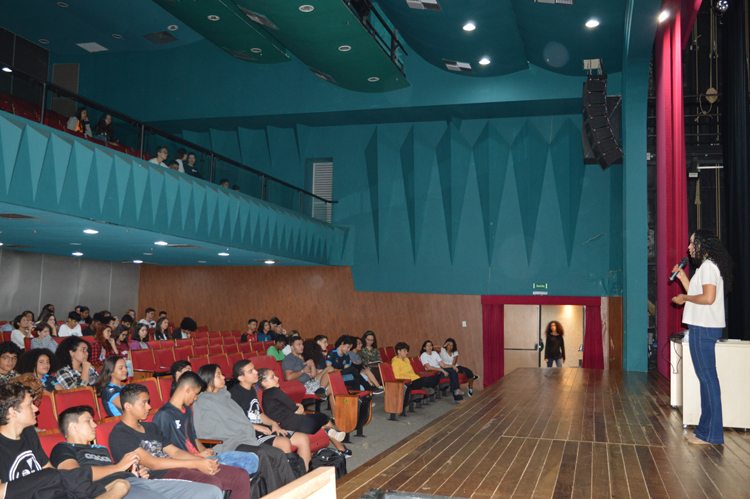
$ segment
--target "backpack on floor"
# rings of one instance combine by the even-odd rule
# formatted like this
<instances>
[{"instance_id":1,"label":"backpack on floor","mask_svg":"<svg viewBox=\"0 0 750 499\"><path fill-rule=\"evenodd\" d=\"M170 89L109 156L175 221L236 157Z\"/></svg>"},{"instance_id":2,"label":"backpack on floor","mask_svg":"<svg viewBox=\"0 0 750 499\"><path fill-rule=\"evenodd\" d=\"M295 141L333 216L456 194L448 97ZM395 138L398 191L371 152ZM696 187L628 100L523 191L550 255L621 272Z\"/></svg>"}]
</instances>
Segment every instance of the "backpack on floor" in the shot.
<instances>
[{"instance_id":1,"label":"backpack on floor","mask_svg":"<svg viewBox=\"0 0 750 499\"><path fill-rule=\"evenodd\" d=\"M335 468L336 475L336 479L340 479L347 474L346 463L346 459L336 450L328 448L323 448L313 454L310 464L310 471L323 466L331 466Z\"/></svg>"},{"instance_id":2,"label":"backpack on floor","mask_svg":"<svg viewBox=\"0 0 750 499\"><path fill-rule=\"evenodd\" d=\"M286 453L287 458L290 466L296 478L300 478L302 476L306 473L304 460L296 453Z\"/></svg>"}]
</instances>

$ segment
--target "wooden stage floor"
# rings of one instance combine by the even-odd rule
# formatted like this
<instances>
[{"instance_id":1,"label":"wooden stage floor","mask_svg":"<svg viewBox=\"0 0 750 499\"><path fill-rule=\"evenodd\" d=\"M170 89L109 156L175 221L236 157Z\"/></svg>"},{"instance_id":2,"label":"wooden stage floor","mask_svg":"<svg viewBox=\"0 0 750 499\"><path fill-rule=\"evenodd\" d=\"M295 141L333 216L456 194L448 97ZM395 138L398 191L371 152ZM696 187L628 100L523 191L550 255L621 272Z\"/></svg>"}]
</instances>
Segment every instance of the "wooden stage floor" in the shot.
<instances>
[{"instance_id":1,"label":"wooden stage floor","mask_svg":"<svg viewBox=\"0 0 750 499\"><path fill-rule=\"evenodd\" d=\"M553 369L518 369L448 413L352 472L338 482L337 493L339 499L357 499L370 489L393 490L462 498L706 498L750 498L750 434L740 430L725 430L725 446L691 446L684 440L680 412L669 405L669 382L656 373L601 371L571 368Z\"/></svg>"}]
</instances>

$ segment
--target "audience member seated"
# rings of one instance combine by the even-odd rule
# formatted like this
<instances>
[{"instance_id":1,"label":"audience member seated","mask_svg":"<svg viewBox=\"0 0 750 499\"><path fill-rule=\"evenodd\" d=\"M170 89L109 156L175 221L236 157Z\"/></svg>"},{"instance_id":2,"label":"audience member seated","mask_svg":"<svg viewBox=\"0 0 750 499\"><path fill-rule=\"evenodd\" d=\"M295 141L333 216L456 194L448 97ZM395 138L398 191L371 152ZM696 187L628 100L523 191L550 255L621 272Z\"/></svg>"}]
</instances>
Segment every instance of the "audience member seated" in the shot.
<instances>
[{"instance_id":1,"label":"audience member seated","mask_svg":"<svg viewBox=\"0 0 750 499\"><path fill-rule=\"evenodd\" d=\"M229 188L229 180L225 179L222 179L220 182L220 187Z\"/></svg>"},{"instance_id":2,"label":"audience member seated","mask_svg":"<svg viewBox=\"0 0 750 499\"><path fill-rule=\"evenodd\" d=\"M118 355L124 358L128 358L128 353L130 349L129 332L127 329L121 329L118 325L114 330L115 345L116 345Z\"/></svg>"},{"instance_id":3,"label":"audience member seated","mask_svg":"<svg viewBox=\"0 0 750 499\"><path fill-rule=\"evenodd\" d=\"M295 479L284 453L292 453L292 445L297 446L297 453L304 461L308 470L311 457L310 441L307 434L299 432L288 432L280 427L276 422L262 412L254 385L259 379L252 361L242 360L233 365L233 386L227 391L224 385L224 380L219 378L221 371L217 366L210 368L204 366L199 371L205 387L205 392L199 396L195 404L196 429L201 436L224 440L222 447L243 443L260 446L259 456L268 455L279 476L273 476L281 485ZM266 476L265 472L261 467L261 472Z\"/></svg>"},{"instance_id":4,"label":"audience member seated","mask_svg":"<svg viewBox=\"0 0 750 499\"><path fill-rule=\"evenodd\" d=\"M433 343L429 340L424 342L420 351L420 360L427 371L430 372L439 371L443 377L448 377L450 381L450 388L453 394L454 400L457 404L463 399L458 378L458 373L453 369L447 369L439 354L433 348Z\"/></svg>"},{"instance_id":5,"label":"audience member seated","mask_svg":"<svg viewBox=\"0 0 750 499\"><path fill-rule=\"evenodd\" d=\"M127 363L124 358L116 357L110 357L105 360L99 378L93 386L98 397L102 399L102 404L108 417L113 417L122 415L122 406L119 398L122 387L126 384L128 377Z\"/></svg>"},{"instance_id":6,"label":"audience member seated","mask_svg":"<svg viewBox=\"0 0 750 499\"><path fill-rule=\"evenodd\" d=\"M108 114L103 114L94 128L94 138L104 141L108 143L118 143L114 139L114 128L113 123L112 116Z\"/></svg>"},{"instance_id":7,"label":"audience member seated","mask_svg":"<svg viewBox=\"0 0 750 499\"><path fill-rule=\"evenodd\" d=\"M49 314L55 315L55 308L53 304L45 304L42 309L42 310L39 315L40 319L41 318ZM41 321L44 322L46 321Z\"/></svg>"},{"instance_id":8,"label":"audience member seated","mask_svg":"<svg viewBox=\"0 0 750 499\"><path fill-rule=\"evenodd\" d=\"M170 393L170 397L173 395L176 388L176 385L181 375L187 372L193 372L190 362L183 360L178 360L171 366L170 371L172 378Z\"/></svg>"},{"instance_id":9,"label":"audience member seated","mask_svg":"<svg viewBox=\"0 0 750 499\"><path fill-rule=\"evenodd\" d=\"M383 363L378 349L376 337L374 331L368 331L362 336L363 348L358 353L364 365L368 366L380 363Z\"/></svg>"},{"instance_id":10,"label":"audience member seated","mask_svg":"<svg viewBox=\"0 0 750 499\"><path fill-rule=\"evenodd\" d=\"M320 376L313 360L304 360L303 354L304 350L304 341L298 336L290 338L291 348L291 353L283 359L281 365L286 381L296 380L302 383L305 387L307 394L313 394L323 399L326 399L326 388L329 384L328 374L332 369L322 370Z\"/></svg>"},{"instance_id":11,"label":"audience member seated","mask_svg":"<svg viewBox=\"0 0 750 499\"><path fill-rule=\"evenodd\" d=\"M336 340L335 349L330 351L327 356L326 361L327 365L341 372L342 379L349 389L371 391L374 395L379 395L383 393L383 389L374 387L367 381L366 376L360 375L361 366L354 367L348 354L356 340L352 337L347 335L343 335Z\"/></svg>"},{"instance_id":12,"label":"audience member seated","mask_svg":"<svg viewBox=\"0 0 750 499\"><path fill-rule=\"evenodd\" d=\"M266 354L273 357L280 362L284 360L285 356L283 350L287 345L288 341L286 336L277 335L274 345L270 346L267 351Z\"/></svg>"},{"instance_id":13,"label":"audience member seated","mask_svg":"<svg viewBox=\"0 0 750 499\"><path fill-rule=\"evenodd\" d=\"M458 355L459 355L455 339L449 338L444 343L444 345L440 353L441 360L443 361L446 370L454 370L465 375L468 380L468 389L467 391L470 398L473 394L473 384L476 379L478 379L471 370L458 364Z\"/></svg>"},{"instance_id":14,"label":"audience member seated","mask_svg":"<svg viewBox=\"0 0 750 499\"><path fill-rule=\"evenodd\" d=\"M110 435L109 444L113 459L119 462L130 452L136 452L140 459L140 466L154 479L165 479L186 480L214 485L225 491L232 490L232 499L248 499L250 495L250 487L249 476L244 470L230 466L219 466L217 459L206 459L178 448L165 437L158 425L144 421L148 416L150 408L148 388L139 384L130 384L123 387L120 396L120 400L123 411L122 420L114 426Z\"/></svg>"},{"instance_id":15,"label":"audience member seated","mask_svg":"<svg viewBox=\"0 0 750 499\"><path fill-rule=\"evenodd\" d=\"M42 497L66 497L108 499L122 499L131 488L126 480L116 480L105 486L100 483L94 483L91 467L85 467L74 470L56 470L45 453L35 430L37 408L32 388L19 383L13 383L0 387L0 423L0 465L0 496L15 499L34 499Z\"/></svg>"},{"instance_id":16,"label":"audience member seated","mask_svg":"<svg viewBox=\"0 0 750 499\"><path fill-rule=\"evenodd\" d=\"M44 324L47 324L51 326L51 330L50 332L51 336L56 337L57 335L58 328L55 314L51 311L39 316L41 317L34 330L38 332L39 328Z\"/></svg>"},{"instance_id":17,"label":"audience member seated","mask_svg":"<svg viewBox=\"0 0 750 499\"><path fill-rule=\"evenodd\" d=\"M103 323L104 317L101 313L96 313L90 318L88 326L82 330L82 336L96 336L96 334ZM82 319L83 321L83 315L81 315Z\"/></svg>"},{"instance_id":18,"label":"audience member seated","mask_svg":"<svg viewBox=\"0 0 750 499\"><path fill-rule=\"evenodd\" d=\"M11 341L21 349L25 349L25 339L33 338L31 331L31 323L27 315L19 315L12 320L13 326L13 330L10 337Z\"/></svg>"},{"instance_id":19,"label":"audience member seated","mask_svg":"<svg viewBox=\"0 0 750 499\"><path fill-rule=\"evenodd\" d=\"M196 321L189 317L184 317L181 322L179 328L175 329L172 333L171 338L176 340L179 339L189 339L198 327ZM168 326L168 321L166 317L162 320L167 320L167 324Z\"/></svg>"},{"instance_id":20,"label":"audience member seated","mask_svg":"<svg viewBox=\"0 0 750 499\"><path fill-rule=\"evenodd\" d=\"M306 414L302 404L297 404L285 393L279 388L279 379L271 369L263 368L258 371L259 386L263 392L262 404L263 412L273 420L278 422L279 426L288 431L296 431L310 435L316 433L322 428L326 429L333 445L346 457L350 457L353 453L341 443L346 437L346 433L337 431L327 415L317 412L310 414Z\"/></svg>"},{"instance_id":21,"label":"audience member seated","mask_svg":"<svg viewBox=\"0 0 750 499\"><path fill-rule=\"evenodd\" d=\"M175 160L171 161L167 165L169 169L175 171L179 171L179 164Z\"/></svg>"},{"instance_id":22,"label":"audience member seated","mask_svg":"<svg viewBox=\"0 0 750 499\"><path fill-rule=\"evenodd\" d=\"M303 360L307 361L311 359L318 371L318 377L321 377L321 372L325 371L329 372L333 370L333 368L329 367L326 362L327 348L327 337L323 335L317 335L314 340L308 340L304 341L303 354Z\"/></svg>"},{"instance_id":23,"label":"audience member seated","mask_svg":"<svg viewBox=\"0 0 750 499\"><path fill-rule=\"evenodd\" d=\"M195 153L190 152L187 156L187 163L183 164L184 169L186 173L194 177L198 178L202 178L199 172L195 166L197 159Z\"/></svg>"},{"instance_id":24,"label":"audience member seated","mask_svg":"<svg viewBox=\"0 0 750 499\"><path fill-rule=\"evenodd\" d=\"M178 166L178 171L181 173L185 173L184 163L187 157L187 151L183 148L179 148L175 154L174 162L176 162Z\"/></svg>"},{"instance_id":25,"label":"audience member seated","mask_svg":"<svg viewBox=\"0 0 750 499\"><path fill-rule=\"evenodd\" d=\"M16 367L16 372L20 374L30 373L40 380L45 390L49 392L54 392L58 384L54 374L58 369L58 360L53 352L44 348L36 348L24 353L18 360Z\"/></svg>"},{"instance_id":26,"label":"audience member seated","mask_svg":"<svg viewBox=\"0 0 750 499\"><path fill-rule=\"evenodd\" d=\"M375 375L372 370L365 366L359 354L361 351L363 346L360 338L350 336L351 340L355 342L355 344L349 352L349 356L352 363L351 367L359 372L360 375L367 380L381 392L383 391L383 387L380 383L380 381Z\"/></svg>"},{"instance_id":27,"label":"audience member seated","mask_svg":"<svg viewBox=\"0 0 750 499\"><path fill-rule=\"evenodd\" d=\"M83 108L78 108L75 115L68 120L67 127L69 130L77 132L82 134L88 137L93 137L93 136L88 117L88 113L87 109Z\"/></svg>"},{"instance_id":28,"label":"audience member seated","mask_svg":"<svg viewBox=\"0 0 750 499\"><path fill-rule=\"evenodd\" d=\"M168 330L169 326L169 321L166 317L157 321L154 329L153 340L156 341L164 341L172 338Z\"/></svg>"},{"instance_id":29,"label":"audience member seated","mask_svg":"<svg viewBox=\"0 0 750 499\"><path fill-rule=\"evenodd\" d=\"M104 360L110 357L119 356L119 352L115 340L112 336L112 330L110 326L101 324L94 340L91 345L91 351L89 361L92 364L100 365L103 364Z\"/></svg>"},{"instance_id":30,"label":"audience member seated","mask_svg":"<svg viewBox=\"0 0 750 499\"><path fill-rule=\"evenodd\" d=\"M250 319L247 324L247 328L246 332L241 335L240 342L242 343L254 341L259 341L257 335L258 321L255 319Z\"/></svg>"},{"instance_id":31,"label":"audience member seated","mask_svg":"<svg viewBox=\"0 0 750 499\"><path fill-rule=\"evenodd\" d=\"M257 340L260 342L268 341L272 341L271 331L271 327L270 323L266 320L262 320L258 328L258 333Z\"/></svg>"},{"instance_id":32,"label":"audience member seated","mask_svg":"<svg viewBox=\"0 0 750 499\"><path fill-rule=\"evenodd\" d=\"M125 314L124 314L121 320L121 326L123 326L130 330L131 329L132 329L134 318L133 320L133 316L127 313Z\"/></svg>"},{"instance_id":33,"label":"audience member seated","mask_svg":"<svg viewBox=\"0 0 750 499\"><path fill-rule=\"evenodd\" d=\"M140 323L136 325L134 332L133 331L130 343L130 351L134 350L145 349L149 348L148 342L149 340L148 326ZM119 327L123 328L126 326L122 325Z\"/></svg>"},{"instance_id":34,"label":"audience member seated","mask_svg":"<svg viewBox=\"0 0 750 499\"><path fill-rule=\"evenodd\" d=\"M127 453L118 463L114 462L107 447L101 441L96 445L90 445L95 440L97 425L94 421L94 409L89 406L78 406L67 409L61 413L58 419L59 429L66 441L57 444L51 451L50 460L55 467L62 470L72 470L90 466L94 483L106 485L117 479L127 480L130 484L130 491L127 497L157 499L181 499L185 498L198 499L222 499L222 491L213 485L173 480L160 480L150 479L147 469L139 467L140 456L135 452Z\"/></svg>"},{"instance_id":35,"label":"audience member seated","mask_svg":"<svg viewBox=\"0 0 750 499\"><path fill-rule=\"evenodd\" d=\"M58 346L57 342L53 339L52 335L53 327L46 323L38 327L36 331L38 336L30 341L30 345L32 349L46 348L54 353Z\"/></svg>"},{"instance_id":36,"label":"audience member seated","mask_svg":"<svg viewBox=\"0 0 750 499\"><path fill-rule=\"evenodd\" d=\"M156 324L155 320L156 313L155 309L150 307L145 310L145 317L138 322L145 324L150 328L155 328Z\"/></svg>"},{"instance_id":37,"label":"audience member seated","mask_svg":"<svg viewBox=\"0 0 750 499\"><path fill-rule=\"evenodd\" d=\"M163 146L159 146L156 150L156 156L148 161L149 162L166 168L167 166L166 162L169 155L167 148Z\"/></svg>"},{"instance_id":38,"label":"audience member seated","mask_svg":"<svg viewBox=\"0 0 750 499\"><path fill-rule=\"evenodd\" d=\"M78 336L82 336L82 332L80 324L81 320L81 315L74 311L68 313L68 319L67 323L60 326L58 333L58 337Z\"/></svg>"},{"instance_id":39,"label":"audience member seated","mask_svg":"<svg viewBox=\"0 0 750 499\"><path fill-rule=\"evenodd\" d=\"M79 323L86 325L91 323L90 311L89 307L85 306L78 306L75 311L80 314L81 319Z\"/></svg>"},{"instance_id":40,"label":"audience member seated","mask_svg":"<svg viewBox=\"0 0 750 499\"><path fill-rule=\"evenodd\" d=\"M395 347L397 356L392 359L391 363L396 379L411 380L406 385L404 400L404 407L407 407L411 397L412 390L422 390L431 395L439 385L439 376L431 376L422 378L415 373L407 356L410 348L405 342L398 342Z\"/></svg>"},{"instance_id":41,"label":"audience member seated","mask_svg":"<svg viewBox=\"0 0 750 499\"><path fill-rule=\"evenodd\" d=\"M269 333L269 334L274 342L277 337L282 336L287 337L287 331L283 328L280 320L276 317L273 317L268 321L272 330Z\"/></svg>"},{"instance_id":42,"label":"audience member seated","mask_svg":"<svg viewBox=\"0 0 750 499\"><path fill-rule=\"evenodd\" d=\"M56 354L60 368L56 373L56 380L62 390L84 387L93 385L98 380L98 374L89 361L89 347L87 342L76 336L71 336L62 341L58 347Z\"/></svg>"},{"instance_id":43,"label":"audience member seated","mask_svg":"<svg viewBox=\"0 0 750 499\"><path fill-rule=\"evenodd\" d=\"M14 370L16 366L19 356L24 352L16 344L10 341L7 341L0 343L0 385L6 383L16 377L19 374Z\"/></svg>"}]
</instances>

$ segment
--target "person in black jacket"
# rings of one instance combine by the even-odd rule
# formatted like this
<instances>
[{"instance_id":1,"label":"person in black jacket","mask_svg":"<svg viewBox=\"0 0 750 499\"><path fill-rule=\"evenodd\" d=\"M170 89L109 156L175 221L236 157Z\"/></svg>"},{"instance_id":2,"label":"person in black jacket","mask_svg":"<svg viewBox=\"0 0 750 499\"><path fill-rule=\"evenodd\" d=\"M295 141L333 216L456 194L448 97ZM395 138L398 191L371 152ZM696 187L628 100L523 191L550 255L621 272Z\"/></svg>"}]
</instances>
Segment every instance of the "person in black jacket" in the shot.
<instances>
[{"instance_id":1,"label":"person in black jacket","mask_svg":"<svg viewBox=\"0 0 750 499\"><path fill-rule=\"evenodd\" d=\"M545 362L547 363L547 367L552 367L553 361L557 367L561 367L565 360L564 331L563 326L557 321L551 321L548 325L546 331Z\"/></svg>"}]
</instances>

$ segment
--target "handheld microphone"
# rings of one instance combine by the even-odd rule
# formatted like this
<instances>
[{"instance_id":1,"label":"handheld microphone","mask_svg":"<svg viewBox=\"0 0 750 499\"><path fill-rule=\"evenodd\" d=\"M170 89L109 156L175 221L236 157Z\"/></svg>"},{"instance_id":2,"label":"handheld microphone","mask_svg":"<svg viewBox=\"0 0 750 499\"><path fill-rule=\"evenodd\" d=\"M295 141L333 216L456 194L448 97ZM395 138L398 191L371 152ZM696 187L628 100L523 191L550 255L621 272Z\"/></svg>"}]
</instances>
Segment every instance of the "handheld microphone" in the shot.
<instances>
[{"instance_id":1,"label":"handheld microphone","mask_svg":"<svg viewBox=\"0 0 750 499\"><path fill-rule=\"evenodd\" d=\"M687 264L690 260L686 257L684 257L679 264L679 269L684 269ZM677 275L678 275L678 271L676 271L670 276L669 280L670 282L674 281Z\"/></svg>"}]
</instances>

